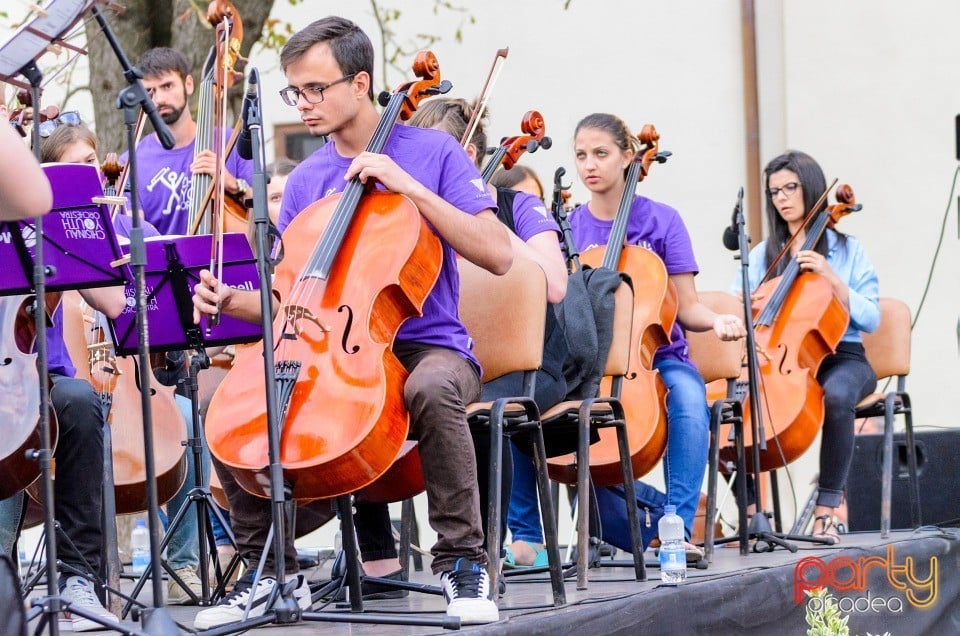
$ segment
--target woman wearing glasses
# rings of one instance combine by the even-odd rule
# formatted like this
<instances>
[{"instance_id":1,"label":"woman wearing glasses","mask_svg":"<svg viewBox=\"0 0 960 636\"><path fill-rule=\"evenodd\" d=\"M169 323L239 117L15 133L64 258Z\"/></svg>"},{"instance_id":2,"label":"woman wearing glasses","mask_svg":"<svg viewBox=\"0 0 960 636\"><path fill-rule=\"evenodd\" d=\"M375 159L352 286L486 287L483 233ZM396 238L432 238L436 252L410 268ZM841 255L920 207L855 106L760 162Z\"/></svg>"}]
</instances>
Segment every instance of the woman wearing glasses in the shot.
<instances>
[{"instance_id":1,"label":"woman wearing glasses","mask_svg":"<svg viewBox=\"0 0 960 636\"><path fill-rule=\"evenodd\" d=\"M825 411L820 454L820 466L813 536L839 542L833 511L840 505L853 454L854 442L854 410L857 403L871 392L877 380L864 354L861 332L873 332L879 324L878 277L859 240L828 228L812 250L799 250L805 236L804 223L814 205L827 188L823 170L812 157L800 151L788 151L769 162L764 171L766 179L766 208L770 238L751 249L749 274L751 290L756 289L768 267L792 235L797 234L788 256L795 258L802 271L820 274L831 283L837 296L849 311L850 321L836 352L823 359L816 377L824 392ZM782 273L789 261L784 257L778 265L776 274ZM735 293L742 292L739 275L732 288ZM760 295L754 294L752 298L759 301Z\"/></svg>"}]
</instances>

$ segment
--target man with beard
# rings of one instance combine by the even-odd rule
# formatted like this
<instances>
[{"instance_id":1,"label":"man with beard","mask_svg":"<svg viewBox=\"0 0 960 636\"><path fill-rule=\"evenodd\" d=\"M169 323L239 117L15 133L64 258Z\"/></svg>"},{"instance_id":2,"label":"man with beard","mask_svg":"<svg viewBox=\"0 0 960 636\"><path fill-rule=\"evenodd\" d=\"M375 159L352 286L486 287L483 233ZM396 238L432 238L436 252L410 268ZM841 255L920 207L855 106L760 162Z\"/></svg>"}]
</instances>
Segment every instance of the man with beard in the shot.
<instances>
[{"instance_id":1,"label":"man with beard","mask_svg":"<svg viewBox=\"0 0 960 636\"><path fill-rule=\"evenodd\" d=\"M144 76L143 83L154 102L161 117L169 127L175 141L175 147L169 151L163 148L155 134L151 134L140 142L137 147L139 200L146 219L164 235L179 235L188 233L188 224L191 177L193 173L215 175L217 168L216 155L208 149L195 154L195 143L198 131L198 123L194 121L187 104L188 96L193 94L195 87L186 58L178 51L163 46L147 50L141 58L138 65ZM240 158L234 149L227 158L222 176L226 193L240 201L247 197L252 173L252 162ZM227 127L223 136L228 140L233 131Z\"/></svg>"}]
</instances>

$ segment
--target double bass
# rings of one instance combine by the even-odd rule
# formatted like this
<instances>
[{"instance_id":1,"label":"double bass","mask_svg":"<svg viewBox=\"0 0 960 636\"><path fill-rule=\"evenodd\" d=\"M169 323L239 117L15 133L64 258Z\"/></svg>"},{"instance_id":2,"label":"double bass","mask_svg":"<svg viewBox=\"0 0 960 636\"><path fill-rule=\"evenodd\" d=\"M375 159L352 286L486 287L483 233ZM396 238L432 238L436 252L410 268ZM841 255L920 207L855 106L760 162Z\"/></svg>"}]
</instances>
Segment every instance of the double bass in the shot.
<instances>
[{"instance_id":1,"label":"double bass","mask_svg":"<svg viewBox=\"0 0 960 636\"><path fill-rule=\"evenodd\" d=\"M281 444L280 460L294 499L329 498L356 491L383 475L396 458L409 431L409 416L402 396L407 373L392 351L393 340L403 320L422 313L422 306L441 273L442 244L408 198L391 192L371 191L356 176L339 192L310 205L294 218L285 232L285 258L277 268L273 287L282 300L274 325L274 346ZM257 354L240 356L211 401L205 430L210 450L231 472L241 487L257 496L269 496L267 415L262 361ZM432 52L420 52L413 65L418 80L403 85L391 94L366 150L381 153L398 118L409 119L423 97L448 91L450 82L441 82L439 64Z\"/></svg>"},{"instance_id":2,"label":"double bass","mask_svg":"<svg viewBox=\"0 0 960 636\"><path fill-rule=\"evenodd\" d=\"M748 395L744 401L744 439L748 470L753 470L753 443L749 399L760 399L766 449L759 451L761 472L786 466L807 450L822 427L824 412L823 391L816 379L818 369L823 359L834 352L848 326L849 314L828 280L819 274L801 271L796 259L791 258L782 275L763 282L754 292L762 297L753 304L754 326L760 384L758 396ZM825 230L846 215L861 209L849 185L840 185L836 194L837 204L808 216L804 224L806 234L800 250L813 250ZM735 460L735 448L729 446L721 449L721 455L725 462ZM740 381L747 382L746 368ZM790 248L788 242L780 256Z\"/></svg>"},{"instance_id":3,"label":"double bass","mask_svg":"<svg viewBox=\"0 0 960 636\"><path fill-rule=\"evenodd\" d=\"M638 136L642 145L627 170L625 185L607 244L589 249L580 254L580 262L585 266L605 268L626 273L632 278L634 301L629 370L623 381L620 399L625 411L628 442L634 476L648 473L661 458L666 447L667 425L665 403L666 389L658 372L652 368L654 356L658 348L669 343L678 308L678 295L662 261L653 251L644 248L625 244L628 222L637 184L647 176L653 163L664 163L671 153L659 150L659 135L653 125L644 125ZM590 447L591 477L598 486L622 484L619 449L614 429L602 429L599 441ZM574 455L548 458L548 468L552 478L568 483L576 483L576 464ZM606 378L601 385L601 391L609 395L610 381Z\"/></svg>"},{"instance_id":4,"label":"double bass","mask_svg":"<svg viewBox=\"0 0 960 636\"><path fill-rule=\"evenodd\" d=\"M235 144L241 127L235 126L229 141L225 136L228 91L235 81L242 77L235 69L243 36L243 25L239 14L230 0L213 0L208 7L207 20L216 30L216 41L205 62L199 90L197 129L194 152L195 157L203 151L213 151L218 157L218 177L202 174L192 174L188 227L188 234L210 234L218 231L245 232L247 228L247 211L243 202L225 193L223 181L219 176L223 173L226 159ZM219 227L222 218L223 228Z\"/></svg>"}]
</instances>

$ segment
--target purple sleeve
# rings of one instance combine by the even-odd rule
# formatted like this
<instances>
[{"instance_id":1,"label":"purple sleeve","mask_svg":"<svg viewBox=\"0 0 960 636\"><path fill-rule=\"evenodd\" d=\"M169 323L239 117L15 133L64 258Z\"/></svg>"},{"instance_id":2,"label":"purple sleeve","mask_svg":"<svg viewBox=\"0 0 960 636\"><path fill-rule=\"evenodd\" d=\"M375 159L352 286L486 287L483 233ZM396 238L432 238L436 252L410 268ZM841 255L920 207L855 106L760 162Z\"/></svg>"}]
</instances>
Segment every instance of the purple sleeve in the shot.
<instances>
[{"instance_id":1,"label":"purple sleeve","mask_svg":"<svg viewBox=\"0 0 960 636\"><path fill-rule=\"evenodd\" d=\"M526 193L517 192L513 200L513 209L514 223L517 236L526 242L535 235L545 232L554 232L559 241L560 229L550 212L542 201L534 196Z\"/></svg>"},{"instance_id":2,"label":"purple sleeve","mask_svg":"<svg viewBox=\"0 0 960 636\"><path fill-rule=\"evenodd\" d=\"M438 167L441 177L436 194L458 209L472 215L488 210L496 211L497 205L488 192L479 172L468 156L450 135L444 135L441 163Z\"/></svg>"},{"instance_id":3,"label":"purple sleeve","mask_svg":"<svg viewBox=\"0 0 960 636\"><path fill-rule=\"evenodd\" d=\"M230 172L235 178L244 180L249 184L252 180L253 166L253 162L239 157L236 146L228 157L227 166Z\"/></svg>"},{"instance_id":4,"label":"purple sleeve","mask_svg":"<svg viewBox=\"0 0 960 636\"><path fill-rule=\"evenodd\" d=\"M693 252L692 243L688 231L679 214L675 212L667 225L663 242L663 251L662 258L668 273L672 275L688 273L698 274L699 269Z\"/></svg>"}]
</instances>

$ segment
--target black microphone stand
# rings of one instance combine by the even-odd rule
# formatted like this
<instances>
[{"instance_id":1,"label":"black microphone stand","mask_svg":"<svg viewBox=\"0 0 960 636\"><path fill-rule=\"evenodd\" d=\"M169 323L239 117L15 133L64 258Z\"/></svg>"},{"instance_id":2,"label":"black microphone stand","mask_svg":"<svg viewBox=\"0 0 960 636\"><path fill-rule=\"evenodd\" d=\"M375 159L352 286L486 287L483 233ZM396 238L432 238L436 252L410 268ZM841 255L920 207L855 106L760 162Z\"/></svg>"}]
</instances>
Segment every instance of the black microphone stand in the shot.
<instances>
[{"instance_id":1,"label":"black microphone stand","mask_svg":"<svg viewBox=\"0 0 960 636\"><path fill-rule=\"evenodd\" d=\"M100 10L95 5L92 11L123 70L128 86L119 92L116 104L124 113L124 122L127 132L129 180L131 190L132 224L130 232L130 264L133 270L138 338L139 372L141 384L141 406L143 418L146 487L151 556L153 607L140 610L141 621L149 634L179 634L178 628L163 606L160 534L157 511L159 507L156 483L156 473L154 456L150 380L152 374L147 336L145 277L146 256L138 194L135 128L140 108L148 115L164 148L171 149L174 144L173 136L158 114L141 81L142 73L130 63Z\"/></svg>"},{"instance_id":2,"label":"black microphone stand","mask_svg":"<svg viewBox=\"0 0 960 636\"><path fill-rule=\"evenodd\" d=\"M739 254L734 257L740 260L742 298L744 311L743 317L746 330L746 343L748 378L746 389L750 397L750 412L752 443L751 468L749 478L754 484L753 501L756 510L749 521L745 539L755 539L753 552L772 552L777 546L785 548L794 553L799 548L789 541L803 541L828 544L832 542L804 535L797 535L775 532L768 521L772 515L764 509L759 487L760 481L760 452L766 450L759 375L759 364L756 345L749 274L749 251L750 239L746 232L746 226L743 211L743 189L741 186L734 214L734 223L737 228ZM745 519L744 511L748 505L746 463L746 457L738 457L738 466L741 472L737 479L737 497L741 512L741 520ZM741 554L746 555L747 547L744 542L744 532L737 536L716 540L715 545L741 539ZM737 443L737 449L742 448L742 443Z\"/></svg>"}]
</instances>

